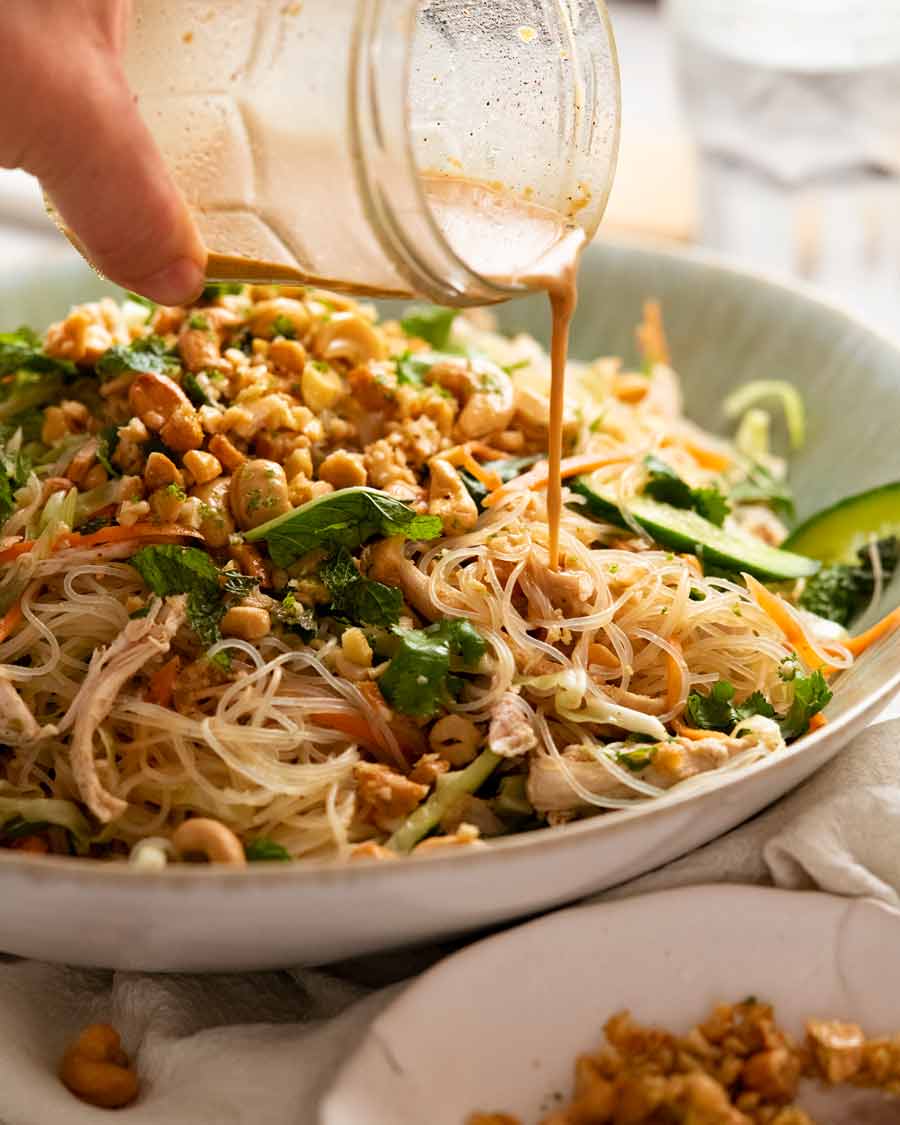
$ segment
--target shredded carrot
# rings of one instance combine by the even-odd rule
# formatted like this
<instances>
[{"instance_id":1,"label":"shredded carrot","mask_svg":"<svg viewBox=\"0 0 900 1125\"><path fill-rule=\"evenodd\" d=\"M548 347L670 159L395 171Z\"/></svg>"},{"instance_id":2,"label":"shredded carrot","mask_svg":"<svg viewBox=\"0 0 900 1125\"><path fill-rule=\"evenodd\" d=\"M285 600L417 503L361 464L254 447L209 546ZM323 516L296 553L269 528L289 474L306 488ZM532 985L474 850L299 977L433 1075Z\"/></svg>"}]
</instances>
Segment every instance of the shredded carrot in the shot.
<instances>
[{"instance_id":1,"label":"shredded carrot","mask_svg":"<svg viewBox=\"0 0 900 1125\"><path fill-rule=\"evenodd\" d=\"M170 706L181 663L181 657L175 656L165 664L151 677L146 695L147 701L152 702L164 707Z\"/></svg>"},{"instance_id":2,"label":"shredded carrot","mask_svg":"<svg viewBox=\"0 0 900 1125\"><path fill-rule=\"evenodd\" d=\"M435 455L453 466L464 468L487 488L492 491L500 487L502 483L501 479L497 473L480 465L474 458L473 453L478 453L483 456L487 453L492 454L496 452L489 447L479 443L465 443Z\"/></svg>"},{"instance_id":3,"label":"shredded carrot","mask_svg":"<svg viewBox=\"0 0 900 1125\"><path fill-rule=\"evenodd\" d=\"M23 618L21 602L16 602L0 619L0 643L6 641L11 634L17 629Z\"/></svg>"},{"instance_id":4,"label":"shredded carrot","mask_svg":"<svg viewBox=\"0 0 900 1125\"><path fill-rule=\"evenodd\" d=\"M682 720L676 719L672 723L677 735L693 741L698 741L709 738L726 739L727 737L724 733L712 730L704 730L687 726Z\"/></svg>"},{"instance_id":5,"label":"shredded carrot","mask_svg":"<svg viewBox=\"0 0 900 1125\"><path fill-rule=\"evenodd\" d=\"M860 655L873 644L900 625L900 607L887 614L883 619L861 634L842 642L845 647L856 657Z\"/></svg>"},{"instance_id":6,"label":"shredded carrot","mask_svg":"<svg viewBox=\"0 0 900 1125\"><path fill-rule=\"evenodd\" d=\"M539 462L529 470L498 488L487 496L483 502L484 507L492 507L516 492L527 489L538 490L547 486L549 463L545 460ZM561 478L565 479L607 466L629 460L627 456L617 455L586 453L563 459L561 466Z\"/></svg>"},{"instance_id":7,"label":"shredded carrot","mask_svg":"<svg viewBox=\"0 0 900 1125\"><path fill-rule=\"evenodd\" d=\"M775 623L792 645L802 661L810 671L826 668L826 663L812 648L806 639L804 631L794 618L783 599L767 590L759 581L745 573L744 579L752 597L767 616Z\"/></svg>"},{"instance_id":8,"label":"shredded carrot","mask_svg":"<svg viewBox=\"0 0 900 1125\"><path fill-rule=\"evenodd\" d=\"M666 710L671 711L679 701L681 694L683 673L681 668L670 652L665 650L666 664ZM676 641L670 641L673 646L678 647Z\"/></svg>"},{"instance_id":9,"label":"shredded carrot","mask_svg":"<svg viewBox=\"0 0 900 1125\"><path fill-rule=\"evenodd\" d=\"M811 716L809 720L809 731L811 732L821 728L827 724L828 720L823 714L819 712Z\"/></svg>"},{"instance_id":10,"label":"shredded carrot","mask_svg":"<svg viewBox=\"0 0 900 1125\"><path fill-rule=\"evenodd\" d=\"M679 554L678 557L690 571L700 578L704 578L702 565L697 557L691 554Z\"/></svg>"},{"instance_id":11,"label":"shredded carrot","mask_svg":"<svg viewBox=\"0 0 900 1125\"><path fill-rule=\"evenodd\" d=\"M176 525L160 525L145 523L139 523L132 525L112 525L87 535L76 532L68 532L59 537L53 545L53 551L71 548L88 548L114 542L124 542L132 539L149 543L170 541L174 539L203 539L199 532ZM28 539L15 544L0 552L0 564L11 562L32 550L37 540Z\"/></svg>"},{"instance_id":12,"label":"shredded carrot","mask_svg":"<svg viewBox=\"0 0 900 1125\"><path fill-rule=\"evenodd\" d=\"M635 333L639 351L646 362L653 363L670 364L670 353L663 323L660 303L655 300L646 300L643 306L643 320L636 328Z\"/></svg>"},{"instance_id":13,"label":"shredded carrot","mask_svg":"<svg viewBox=\"0 0 900 1125\"><path fill-rule=\"evenodd\" d=\"M700 467L711 471L722 472L728 469L732 463L732 458L723 452L709 447L704 446L692 441L684 441L684 447Z\"/></svg>"},{"instance_id":14,"label":"shredded carrot","mask_svg":"<svg viewBox=\"0 0 900 1125\"><path fill-rule=\"evenodd\" d=\"M345 712L315 713L309 717L313 723L337 730L346 735L354 741L371 748L383 750L383 742L378 737L369 723L361 716Z\"/></svg>"},{"instance_id":15,"label":"shredded carrot","mask_svg":"<svg viewBox=\"0 0 900 1125\"><path fill-rule=\"evenodd\" d=\"M620 664L618 657L604 644L599 642L594 642L588 646L588 655L589 663L612 669L617 669Z\"/></svg>"}]
</instances>

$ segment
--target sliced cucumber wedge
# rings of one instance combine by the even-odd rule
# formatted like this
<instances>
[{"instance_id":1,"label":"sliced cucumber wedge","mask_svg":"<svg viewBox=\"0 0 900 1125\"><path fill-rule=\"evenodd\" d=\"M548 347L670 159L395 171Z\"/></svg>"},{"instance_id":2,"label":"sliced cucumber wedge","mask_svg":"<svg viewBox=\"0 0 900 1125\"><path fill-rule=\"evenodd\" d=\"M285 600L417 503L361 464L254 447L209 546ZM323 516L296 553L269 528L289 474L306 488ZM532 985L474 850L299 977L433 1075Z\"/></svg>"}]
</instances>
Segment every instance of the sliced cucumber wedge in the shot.
<instances>
[{"instance_id":1,"label":"sliced cucumber wedge","mask_svg":"<svg viewBox=\"0 0 900 1125\"><path fill-rule=\"evenodd\" d=\"M672 550L694 553L703 561L721 569L738 572L743 571L763 580L782 581L809 576L819 568L819 562L799 554L771 547L747 533L720 528L692 511L679 509L643 496L636 496L629 502L628 513L657 543ZM584 497L589 511L603 520L619 526L627 526L617 505L600 483L595 485L593 476L577 477L570 487Z\"/></svg>"},{"instance_id":2,"label":"sliced cucumber wedge","mask_svg":"<svg viewBox=\"0 0 900 1125\"><path fill-rule=\"evenodd\" d=\"M857 552L873 538L878 540L900 535L900 482L893 482L846 498L812 516L793 531L784 544L785 549L799 552L829 564L858 564Z\"/></svg>"}]
</instances>

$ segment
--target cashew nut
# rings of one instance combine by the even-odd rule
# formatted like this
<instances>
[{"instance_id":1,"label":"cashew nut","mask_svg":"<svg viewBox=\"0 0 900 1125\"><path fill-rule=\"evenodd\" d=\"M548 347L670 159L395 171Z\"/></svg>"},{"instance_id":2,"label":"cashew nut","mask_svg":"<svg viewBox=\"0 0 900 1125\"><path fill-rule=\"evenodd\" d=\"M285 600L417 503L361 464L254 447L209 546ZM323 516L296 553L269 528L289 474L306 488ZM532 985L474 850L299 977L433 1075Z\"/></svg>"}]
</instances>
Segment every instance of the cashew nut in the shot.
<instances>
[{"instance_id":1,"label":"cashew nut","mask_svg":"<svg viewBox=\"0 0 900 1125\"><path fill-rule=\"evenodd\" d=\"M215 370L231 373L231 364L221 356L221 347L224 330L240 323L241 317L232 310L222 307L209 307L196 312L183 322L179 336L178 347L184 365L191 372Z\"/></svg>"},{"instance_id":2,"label":"cashew nut","mask_svg":"<svg viewBox=\"0 0 900 1125\"><path fill-rule=\"evenodd\" d=\"M139 1086L137 1074L130 1066L128 1057L122 1049L120 1037L114 1028L106 1024L92 1024L85 1028L74 1043L66 1051L60 1066L60 1077L65 1086L77 1097L93 1105L105 1108L120 1108L132 1102L138 1094Z\"/></svg>"},{"instance_id":3,"label":"cashew nut","mask_svg":"<svg viewBox=\"0 0 900 1125\"><path fill-rule=\"evenodd\" d=\"M353 311L336 312L316 330L312 347L315 354L326 360L342 359L347 360L355 367L370 360L383 360L387 358L387 347L379 332L366 320Z\"/></svg>"},{"instance_id":4,"label":"cashew nut","mask_svg":"<svg viewBox=\"0 0 900 1125\"><path fill-rule=\"evenodd\" d=\"M474 527L478 519L478 510L475 502L455 468L447 461L439 457L434 457L429 463L430 473L428 513L441 517L445 534L452 535L464 533Z\"/></svg>"},{"instance_id":5,"label":"cashew nut","mask_svg":"<svg viewBox=\"0 0 900 1125\"><path fill-rule=\"evenodd\" d=\"M434 751L453 766L458 767L466 765L475 758L481 735L477 727L470 719L461 715L449 714L437 721L433 726L429 735L429 744Z\"/></svg>"},{"instance_id":6,"label":"cashew nut","mask_svg":"<svg viewBox=\"0 0 900 1125\"><path fill-rule=\"evenodd\" d=\"M252 334L258 337L293 336L298 339L302 338L308 330L311 320L310 313L303 303L295 299L284 297L277 297L257 303L251 312L249 328Z\"/></svg>"},{"instance_id":7,"label":"cashew nut","mask_svg":"<svg viewBox=\"0 0 900 1125\"><path fill-rule=\"evenodd\" d=\"M232 866L242 867L246 865L246 859L243 847L237 836L223 824L210 818L191 818L182 823L171 836L171 843L179 859L192 854L204 855L209 862Z\"/></svg>"},{"instance_id":8,"label":"cashew nut","mask_svg":"<svg viewBox=\"0 0 900 1125\"><path fill-rule=\"evenodd\" d=\"M177 453L202 447L204 435L197 413L184 391L168 376L155 373L142 373L135 378L129 391L129 404L132 410L150 430L158 430L163 441Z\"/></svg>"},{"instance_id":9,"label":"cashew nut","mask_svg":"<svg viewBox=\"0 0 900 1125\"><path fill-rule=\"evenodd\" d=\"M191 495L200 500L200 515L199 530L210 547L217 548L226 546L235 529L228 501L231 484L231 477L223 476L193 489Z\"/></svg>"},{"instance_id":10,"label":"cashew nut","mask_svg":"<svg viewBox=\"0 0 900 1125\"><path fill-rule=\"evenodd\" d=\"M245 462L236 469L231 479L230 498L232 511L239 526L246 530L252 529L290 510L291 505L286 477L283 467L276 462L263 459L253 459Z\"/></svg>"},{"instance_id":11,"label":"cashew nut","mask_svg":"<svg viewBox=\"0 0 900 1125\"><path fill-rule=\"evenodd\" d=\"M460 440L476 439L506 428L515 413L514 388L508 374L488 359L478 358L468 362L449 360L439 362L432 366L426 377L429 382L436 382L452 393L463 404L454 429L455 436Z\"/></svg>"}]
</instances>

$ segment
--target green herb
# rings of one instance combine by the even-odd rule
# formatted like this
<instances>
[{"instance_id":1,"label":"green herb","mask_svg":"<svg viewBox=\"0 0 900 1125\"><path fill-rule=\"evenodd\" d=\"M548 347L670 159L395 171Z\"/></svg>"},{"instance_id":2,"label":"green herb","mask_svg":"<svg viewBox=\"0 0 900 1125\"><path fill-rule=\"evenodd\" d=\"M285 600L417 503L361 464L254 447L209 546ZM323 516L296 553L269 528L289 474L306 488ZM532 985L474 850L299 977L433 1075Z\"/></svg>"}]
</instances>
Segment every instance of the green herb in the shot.
<instances>
[{"instance_id":1,"label":"green herb","mask_svg":"<svg viewBox=\"0 0 900 1125\"><path fill-rule=\"evenodd\" d=\"M15 492L26 483L31 472L31 466L30 459L20 451L10 454L5 446L0 446L0 524L4 523L15 509Z\"/></svg>"},{"instance_id":2,"label":"green herb","mask_svg":"<svg viewBox=\"0 0 900 1125\"><path fill-rule=\"evenodd\" d=\"M168 349L164 340L160 337L152 335L138 339L127 345L115 345L107 350L99 359L95 366L96 373L103 379L114 377L124 373L147 374L164 374L178 363L177 358Z\"/></svg>"},{"instance_id":3,"label":"green herb","mask_svg":"<svg viewBox=\"0 0 900 1125\"><path fill-rule=\"evenodd\" d=\"M782 735L787 741L800 737L808 731L811 718L825 707L832 697L832 693L828 687L821 670L817 670L808 677L794 676L794 696L790 708L780 723Z\"/></svg>"},{"instance_id":4,"label":"green herb","mask_svg":"<svg viewBox=\"0 0 900 1125\"><path fill-rule=\"evenodd\" d=\"M210 405L211 401L206 392L200 384L195 373L187 372L182 379L182 387L192 404L196 407L206 405Z\"/></svg>"},{"instance_id":5,"label":"green herb","mask_svg":"<svg viewBox=\"0 0 900 1125\"><path fill-rule=\"evenodd\" d=\"M858 552L858 561L855 565L839 564L824 566L806 582L798 604L805 609L819 616L846 626L867 607L875 590L875 582L870 551L867 546ZM898 541L896 537L890 537L878 542L876 546L879 555L884 581L890 582L898 566Z\"/></svg>"},{"instance_id":6,"label":"green herb","mask_svg":"<svg viewBox=\"0 0 900 1125\"><path fill-rule=\"evenodd\" d=\"M692 587L689 593L689 600L699 602L706 600L706 594L700 590Z\"/></svg>"},{"instance_id":7,"label":"green herb","mask_svg":"<svg viewBox=\"0 0 900 1125\"><path fill-rule=\"evenodd\" d=\"M602 429L604 422L605 414L601 414L593 419L589 426L589 431L592 433L597 433Z\"/></svg>"},{"instance_id":8,"label":"green herb","mask_svg":"<svg viewBox=\"0 0 900 1125\"><path fill-rule=\"evenodd\" d=\"M244 289L244 283L238 282L220 282L207 284L204 289L202 295L202 299L208 301L212 301L224 295L237 295L242 293Z\"/></svg>"},{"instance_id":9,"label":"green herb","mask_svg":"<svg viewBox=\"0 0 900 1125\"><path fill-rule=\"evenodd\" d=\"M403 602L402 592L397 588L371 580L361 575L352 556L345 548L321 565L319 576L331 594L331 610L337 616L345 618L356 624L387 627L396 624L399 618Z\"/></svg>"},{"instance_id":10,"label":"green herb","mask_svg":"<svg viewBox=\"0 0 900 1125\"><path fill-rule=\"evenodd\" d=\"M728 681L718 681L706 696L694 692L689 695L686 710L687 721L693 726L702 729L729 731L743 720L758 715L778 720L782 735L787 742L797 738L808 731L810 719L830 701L832 695L820 669L807 676L793 676L794 696L788 712L779 717L772 706L760 692L755 692L740 705L733 705L735 689Z\"/></svg>"},{"instance_id":11,"label":"green herb","mask_svg":"<svg viewBox=\"0 0 900 1125\"><path fill-rule=\"evenodd\" d=\"M644 487L645 494L662 503L667 503L676 508L694 510L701 516L718 526L722 526L730 508L725 496L716 487L693 488L678 475L672 467L653 454L649 454L643 459L648 472L648 480Z\"/></svg>"},{"instance_id":12,"label":"green herb","mask_svg":"<svg viewBox=\"0 0 900 1125\"><path fill-rule=\"evenodd\" d=\"M246 593L246 583L253 583L253 579L230 572L223 574L204 551L194 548L171 545L145 546L128 561L137 569L147 586L160 597L179 594L187 594L187 614L189 622L203 645L208 647L220 639L219 623L227 608L225 595L229 593Z\"/></svg>"},{"instance_id":13,"label":"green herb","mask_svg":"<svg viewBox=\"0 0 900 1125\"><path fill-rule=\"evenodd\" d=\"M506 483L523 473L541 459L541 455L536 454L516 458L512 458L487 462L483 465L485 469L496 473L502 483ZM480 509L490 490L480 481L465 469L459 469L459 474L467 490Z\"/></svg>"},{"instance_id":14,"label":"green herb","mask_svg":"<svg viewBox=\"0 0 900 1125\"><path fill-rule=\"evenodd\" d=\"M284 627L308 640L315 636L317 629L317 624L315 614L312 609L298 600L293 592L289 592L275 610L275 617Z\"/></svg>"},{"instance_id":15,"label":"green herb","mask_svg":"<svg viewBox=\"0 0 900 1125\"><path fill-rule=\"evenodd\" d=\"M46 355L40 337L31 329L25 325L13 332L0 333L0 376L26 371L38 374L53 374L71 378L77 375L77 368L72 362Z\"/></svg>"},{"instance_id":16,"label":"green herb","mask_svg":"<svg viewBox=\"0 0 900 1125\"><path fill-rule=\"evenodd\" d=\"M403 331L407 336L422 339L437 351L447 350L449 344L453 325L458 314L458 310L434 306L416 305L407 309L400 323Z\"/></svg>"},{"instance_id":17,"label":"green herb","mask_svg":"<svg viewBox=\"0 0 900 1125\"><path fill-rule=\"evenodd\" d=\"M98 515L83 522L76 521L80 534L85 535L91 534L106 527L112 526L116 521L110 517Z\"/></svg>"},{"instance_id":18,"label":"green herb","mask_svg":"<svg viewBox=\"0 0 900 1125\"><path fill-rule=\"evenodd\" d=\"M530 366L532 360L525 358L509 364L501 365L502 370L509 375L517 371Z\"/></svg>"},{"instance_id":19,"label":"green herb","mask_svg":"<svg viewBox=\"0 0 900 1125\"><path fill-rule=\"evenodd\" d=\"M283 846L265 837L259 837L245 844L245 853L247 860L251 862L262 861L291 861L291 855Z\"/></svg>"},{"instance_id":20,"label":"green herb","mask_svg":"<svg viewBox=\"0 0 900 1125\"><path fill-rule=\"evenodd\" d=\"M445 619L422 630L404 630L395 627L392 632L400 643L386 670L379 679L379 686L387 702L401 713L426 718L431 717L448 698L455 678L450 676L451 659L456 656L466 668L475 668L485 650L485 641L468 621L460 619Z\"/></svg>"},{"instance_id":21,"label":"green herb","mask_svg":"<svg viewBox=\"0 0 900 1125\"><path fill-rule=\"evenodd\" d=\"M0 782L0 823L3 827L2 834L8 836L21 836L50 825L60 827L68 831L79 852L85 851L92 834L90 826L74 802L62 799L40 798L23 798L5 795L12 786Z\"/></svg>"},{"instance_id":22,"label":"green herb","mask_svg":"<svg viewBox=\"0 0 900 1125\"><path fill-rule=\"evenodd\" d=\"M407 853L442 820L445 815L461 798L476 793L503 759L490 749L485 749L465 769L447 772L436 779L434 791L425 802L412 812L387 841L387 847L399 853Z\"/></svg>"},{"instance_id":23,"label":"green herb","mask_svg":"<svg viewBox=\"0 0 900 1125\"><path fill-rule=\"evenodd\" d=\"M364 487L339 490L316 499L255 528L245 534L246 541L265 540L272 560L277 566L288 567L309 551L322 547L334 550L342 547L351 551L375 536L404 536L411 539L434 539L443 532L440 517L419 515L407 505L384 492Z\"/></svg>"},{"instance_id":24,"label":"green herb","mask_svg":"<svg viewBox=\"0 0 900 1125\"><path fill-rule=\"evenodd\" d=\"M221 584L222 588L225 593L244 598L260 585L257 578L227 569L220 572Z\"/></svg>"},{"instance_id":25,"label":"green herb","mask_svg":"<svg viewBox=\"0 0 900 1125\"><path fill-rule=\"evenodd\" d=\"M296 338L296 329L294 324L287 316L280 314L273 319L272 326L272 331L274 336L280 336L290 340Z\"/></svg>"},{"instance_id":26,"label":"green herb","mask_svg":"<svg viewBox=\"0 0 900 1125\"><path fill-rule=\"evenodd\" d=\"M208 319L201 314L194 313L189 317L189 328L193 330L208 331L210 330L210 324Z\"/></svg>"},{"instance_id":27,"label":"green herb","mask_svg":"<svg viewBox=\"0 0 900 1125\"><path fill-rule=\"evenodd\" d=\"M148 604L135 610L129 614L129 619L133 620L140 619L147 617L149 613L150 607Z\"/></svg>"},{"instance_id":28,"label":"green herb","mask_svg":"<svg viewBox=\"0 0 900 1125\"><path fill-rule=\"evenodd\" d=\"M616 751L615 761L632 772L640 772L651 764L658 746L654 745L626 751Z\"/></svg>"},{"instance_id":29,"label":"green herb","mask_svg":"<svg viewBox=\"0 0 900 1125\"><path fill-rule=\"evenodd\" d=\"M119 470L113 463L112 459L119 444L119 433L117 425L113 424L103 428L100 432L98 441L97 460L111 477L116 477L121 475Z\"/></svg>"},{"instance_id":30,"label":"green herb","mask_svg":"<svg viewBox=\"0 0 900 1125\"><path fill-rule=\"evenodd\" d=\"M686 707L686 716L690 726L700 729L731 731L737 723L754 715L762 715L769 718L775 718L775 710L760 692L755 692L739 705L734 705L735 688L729 681L721 680L713 684L708 694L704 695L694 692L689 694Z\"/></svg>"},{"instance_id":31,"label":"green herb","mask_svg":"<svg viewBox=\"0 0 900 1125\"><path fill-rule=\"evenodd\" d=\"M129 291L125 291L125 297L131 302L140 305L147 309L152 313L157 309L158 305L151 300L139 294Z\"/></svg>"},{"instance_id":32,"label":"green herb","mask_svg":"<svg viewBox=\"0 0 900 1125\"><path fill-rule=\"evenodd\" d=\"M769 505L776 513L790 519L794 517L794 505L793 494L787 482L778 479L763 465L754 463L749 469L745 478L731 486L729 490L729 498L735 503L752 503Z\"/></svg>"},{"instance_id":33,"label":"green herb","mask_svg":"<svg viewBox=\"0 0 900 1125\"><path fill-rule=\"evenodd\" d=\"M182 500L186 500L186 494L183 488L175 482L171 482L163 488L163 495L170 496Z\"/></svg>"}]
</instances>

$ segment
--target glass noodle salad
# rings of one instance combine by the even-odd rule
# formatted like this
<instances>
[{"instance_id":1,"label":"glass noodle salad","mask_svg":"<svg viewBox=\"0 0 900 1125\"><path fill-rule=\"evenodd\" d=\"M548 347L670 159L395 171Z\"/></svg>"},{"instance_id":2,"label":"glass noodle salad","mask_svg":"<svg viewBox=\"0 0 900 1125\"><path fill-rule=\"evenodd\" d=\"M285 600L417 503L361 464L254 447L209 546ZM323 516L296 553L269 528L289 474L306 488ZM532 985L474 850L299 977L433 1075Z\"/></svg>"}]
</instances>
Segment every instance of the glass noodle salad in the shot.
<instances>
[{"instance_id":1,"label":"glass noodle salad","mask_svg":"<svg viewBox=\"0 0 900 1125\"><path fill-rule=\"evenodd\" d=\"M656 306L649 304L638 334L643 365L633 370L610 358L569 365L560 570L547 566L548 358L532 338L498 336L487 315L415 306L403 319L379 322L374 307L315 289L211 286L193 308L153 307L131 298L81 305L40 337L26 328L0 336L0 837L3 847L131 861L146 868L196 858L240 866L248 860L374 857L482 846L505 835L653 802L676 788L713 784L721 774L774 754L821 722L832 678L895 619L852 641L844 628L879 593L894 564L893 539L828 564L781 546L790 505L784 463L769 453L764 398L785 404L795 438L802 438L802 404L780 383L743 389L736 442L716 438L686 420Z\"/></svg>"}]
</instances>

